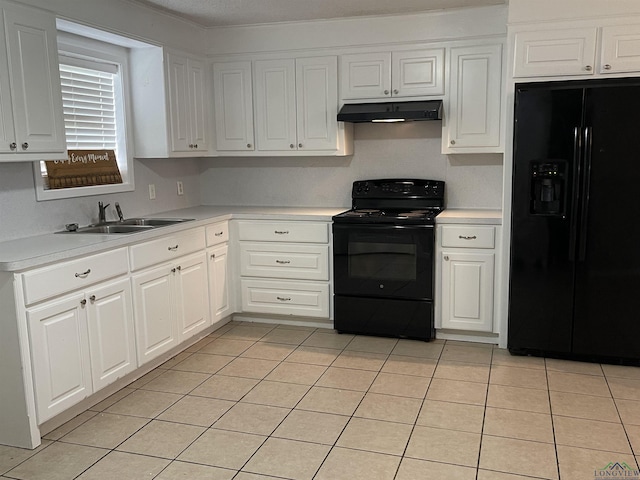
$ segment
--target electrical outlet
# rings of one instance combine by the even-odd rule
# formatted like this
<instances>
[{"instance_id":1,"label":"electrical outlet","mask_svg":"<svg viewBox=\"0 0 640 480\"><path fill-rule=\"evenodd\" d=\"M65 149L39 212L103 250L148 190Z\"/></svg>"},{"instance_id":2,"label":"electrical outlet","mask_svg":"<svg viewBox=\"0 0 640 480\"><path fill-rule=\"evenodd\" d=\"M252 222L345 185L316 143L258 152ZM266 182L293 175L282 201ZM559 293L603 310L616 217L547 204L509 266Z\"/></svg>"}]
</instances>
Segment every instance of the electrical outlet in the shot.
<instances>
[{"instance_id":1,"label":"electrical outlet","mask_svg":"<svg viewBox=\"0 0 640 480\"><path fill-rule=\"evenodd\" d=\"M155 184L150 184L148 185L149 193L149 198L150 200L154 200L156 197L156 195Z\"/></svg>"},{"instance_id":2,"label":"electrical outlet","mask_svg":"<svg viewBox=\"0 0 640 480\"><path fill-rule=\"evenodd\" d=\"M177 181L177 194L180 196L184 194L183 182L181 181Z\"/></svg>"}]
</instances>

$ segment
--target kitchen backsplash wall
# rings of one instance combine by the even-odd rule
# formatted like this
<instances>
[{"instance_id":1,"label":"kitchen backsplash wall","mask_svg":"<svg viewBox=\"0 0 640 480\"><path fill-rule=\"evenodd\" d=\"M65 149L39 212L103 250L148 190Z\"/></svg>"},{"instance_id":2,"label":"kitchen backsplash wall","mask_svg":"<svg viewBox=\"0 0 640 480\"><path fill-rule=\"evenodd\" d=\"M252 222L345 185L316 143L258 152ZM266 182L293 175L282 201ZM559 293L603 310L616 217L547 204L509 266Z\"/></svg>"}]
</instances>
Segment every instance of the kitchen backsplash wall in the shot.
<instances>
[{"instance_id":1,"label":"kitchen backsplash wall","mask_svg":"<svg viewBox=\"0 0 640 480\"><path fill-rule=\"evenodd\" d=\"M199 159L159 160L134 160L136 190L132 192L40 202L36 202L32 165L28 163L0 163L0 241L47 233L63 229L66 223L87 224L97 220L98 210L97 201L111 204L107 212L107 219L117 219L113 203L119 202L126 218L193 206L201 204L198 175L200 171ZM150 200L148 193L148 184L156 184L156 200ZM178 196L176 181L181 180L184 186L184 196Z\"/></svg>"},{"instance_id":2,"label":"kitchen backsplash wall","mask_svg":"<svg viewBox=\"0 0 640 480\"><path fill-rule=\"evenodd\" d=\"M426 178L446 181L448 208L500 208L502 193L502 155L441 155L441 122L414 122L394 125L356 124L354 135L354 155L349 157L227 158L203 159L203 172L200 176L202 204L219 205L320 206L345 207L350 205L351 183L358 179L404 177Z\"/></svg>"}]
</instances>

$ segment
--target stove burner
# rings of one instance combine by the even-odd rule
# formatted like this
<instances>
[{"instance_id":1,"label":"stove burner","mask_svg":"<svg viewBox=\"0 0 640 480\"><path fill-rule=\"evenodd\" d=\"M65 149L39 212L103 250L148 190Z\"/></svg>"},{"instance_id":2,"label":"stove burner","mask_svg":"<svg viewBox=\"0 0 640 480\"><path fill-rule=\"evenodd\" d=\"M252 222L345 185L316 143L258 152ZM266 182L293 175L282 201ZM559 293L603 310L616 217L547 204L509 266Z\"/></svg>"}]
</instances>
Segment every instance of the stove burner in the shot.
<instances>
[{"instance_id":1,"label":"stove burner","mask_svg":"<svg viewBox=\"0 0 640 480\"><path fill-rule=\"evenodd\" d=\"M356 217L365 217L370 216L376 214L381 214L380 210L376 209L359 209L355 210L352 210L344 213L345 216Z\"/></svg>"}]
</instances>

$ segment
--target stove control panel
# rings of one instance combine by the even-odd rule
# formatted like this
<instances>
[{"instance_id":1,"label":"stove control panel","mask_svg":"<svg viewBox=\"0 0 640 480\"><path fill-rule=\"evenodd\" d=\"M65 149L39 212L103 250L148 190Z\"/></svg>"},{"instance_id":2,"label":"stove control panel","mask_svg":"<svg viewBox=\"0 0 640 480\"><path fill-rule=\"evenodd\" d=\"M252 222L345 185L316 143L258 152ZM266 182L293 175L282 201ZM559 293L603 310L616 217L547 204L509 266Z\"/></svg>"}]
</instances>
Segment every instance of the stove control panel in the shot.
<instances>
[{"instance_id":1,"label":"stove control panel","mask_svg":"<svg viewBox=\"0 0 640 480\"><path fill-rule=\"evenodd\" d=\"M408 197L417 198L444 198L444 187L445 185L443 181L418 179L412 180L388 179L382 179L380 180L373 180L357 181L353 183L352 198L404 198Z\"/></svg>"}]
</instances>

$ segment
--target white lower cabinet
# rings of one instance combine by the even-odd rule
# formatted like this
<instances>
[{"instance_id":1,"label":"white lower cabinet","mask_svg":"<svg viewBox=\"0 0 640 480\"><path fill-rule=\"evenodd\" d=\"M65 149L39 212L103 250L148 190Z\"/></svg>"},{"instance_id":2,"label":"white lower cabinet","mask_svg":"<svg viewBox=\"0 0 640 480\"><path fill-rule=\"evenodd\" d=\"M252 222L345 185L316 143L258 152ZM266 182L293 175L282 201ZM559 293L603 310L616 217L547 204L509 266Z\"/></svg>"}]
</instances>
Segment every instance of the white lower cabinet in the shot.
<instances>
[{"instance_id":1,"label":"white lower cabinet","mask_svg":"<svg viewBox=\"0 0 640 480\"><path fill-rule=\"evenodd\" d=\"M180 258L172 262L163 264L133 275L134 298L138 356L141 365L168 351L182 341L204 329L210 325L209 302L207 284L207 267L204 251L196 254Z\"/></svg>"},{"instance_id":2,"label":"white lower cabinet","mask_svg":"<svg viewBox=\"0 0 640 480\"><path fill-rule=\"evenodd\" d=\"M329 223L299 221L279 222L257 221L253 222L241 221L238 224L238 236L240 240L240 276L242 311L246 312L307 317L330 318L329 257Z\"/></svg>"},{"instance_id":3,"label":"white lower cabinet","mask_svg":"<svg viewBox=\"0 0 640 480\"><path fill-rule=\"evenodd\" d=\"M109 283L101 284L81 292L64 297L27 310L38 419L41 423L72 406L96 391L137 368L131 299L131 287L128 278Z\"/></svg>"},{"instance_id":4,"label":"white lower cabinet","mask_svg":"<svg viewBox=\"0 0 640 480\"><path fill-rule=\"evenodd\" d=\"M491 253L464 253L447 251L442 253L442 328L491 332L493 325L493 288L495 255Z\"/></svg>"},{"instance_id":5,"label":"white lower cabinet","mask_svg":"<svg viewBox=\"0 0 640 480\"><path fill-rule=\"evenodd\" d=\"M436 289L438 293L436 309L436 327L448 330L458 330L489 333L494 331L494 314L497 249L497 227L492 225L473 225L469 224L459 225L448 224L437 226L437 270Z\"/></svg>"},{"instance_id":6,"label":"white lower cabinet","mask_svg":"<svg viewBox=\"0 0 640 480\"><path fill-rule=\"evenodd\" d=\"M228 256L228 245L225 244L209 249L207 253L208 257L209 289L209 294L212 324L217 323L231 313L231 308L229 287Z\"/></svg>"}]
</instances>

